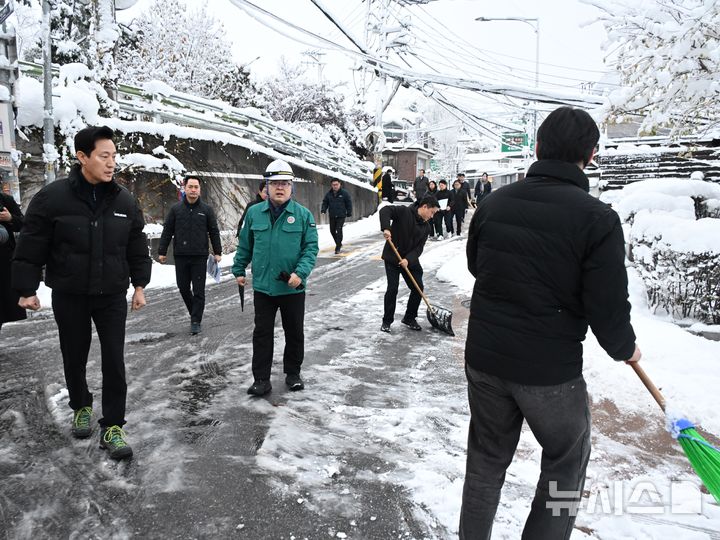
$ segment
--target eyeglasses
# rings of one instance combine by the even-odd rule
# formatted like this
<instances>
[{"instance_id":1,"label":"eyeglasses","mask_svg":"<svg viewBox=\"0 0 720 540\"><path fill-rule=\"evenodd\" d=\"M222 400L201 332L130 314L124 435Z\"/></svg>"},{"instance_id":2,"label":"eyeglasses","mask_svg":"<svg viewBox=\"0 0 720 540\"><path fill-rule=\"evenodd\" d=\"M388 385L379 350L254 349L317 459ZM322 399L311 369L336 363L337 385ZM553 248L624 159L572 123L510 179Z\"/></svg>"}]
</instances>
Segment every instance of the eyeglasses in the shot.
<instances>
[{"instance_id":1,"label":"eyeglasses","mask_svg":"<svg viewBox=\"0 0 720 540\"><path fill-rule=\"evenodd\" d=\"M289 187L293 184L292 183L291 181L269 181L268 184L273 187L277 188L278 187Z\"/></svg>"}]
</instances>

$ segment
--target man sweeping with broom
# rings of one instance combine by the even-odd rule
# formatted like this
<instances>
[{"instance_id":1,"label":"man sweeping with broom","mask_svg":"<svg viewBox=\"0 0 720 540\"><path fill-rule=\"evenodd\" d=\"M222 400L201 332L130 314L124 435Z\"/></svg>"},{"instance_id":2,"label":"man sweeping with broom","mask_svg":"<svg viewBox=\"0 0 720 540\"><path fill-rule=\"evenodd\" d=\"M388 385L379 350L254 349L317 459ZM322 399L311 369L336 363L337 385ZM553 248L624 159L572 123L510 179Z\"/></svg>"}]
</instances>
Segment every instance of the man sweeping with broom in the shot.
<instances>
[{"instance_id":1,"label":"man sweeping with broom","mask_svg":"<svg viewBox=\"0 0 720 540\"><path fill-rule=\"evenodd\" d=\"M582 342L590 325L601 346L614 360L636 362L641 357L630 321L623 233L618 215L610 207L588 194L589 182L583 170L593 157L600 133L589 113L563 106L550 114L537 131L537 159L524 180L502 188L480 202L471 221L467 244L468 268L476 279L471 302L465 356L471 416L460 525L460 539L489 539L507 468L513 460L524 419L543 449L540 477L522 539L569 539L583 488L590 451L590 414L583 372Z\"/></svg>"},{"instance_id":2,"label":"man sweeping with broom","mask_svg":"<svg viewBox=\"0 0 720 540\"><path fill-rule=\"evenodd\" d=\"M388 283L384 299L384 312L381 331L390 333L394 317L399 284L399 278L401 273L411 291L405 314L401 322L413 330L420 331L421 327L416 320L421 299L423 269L419 261L426 241L432 230L430 223L439 208L437 200L431 196L426 196L420 201L418 206L409 206L389 205L380 209L379 215L381 229L387 242L382 254ZM408 275L409 273L417 284L417 288ZM397 248L397 254L393 249L392 244Z\"/></svg>"}]
</instances>

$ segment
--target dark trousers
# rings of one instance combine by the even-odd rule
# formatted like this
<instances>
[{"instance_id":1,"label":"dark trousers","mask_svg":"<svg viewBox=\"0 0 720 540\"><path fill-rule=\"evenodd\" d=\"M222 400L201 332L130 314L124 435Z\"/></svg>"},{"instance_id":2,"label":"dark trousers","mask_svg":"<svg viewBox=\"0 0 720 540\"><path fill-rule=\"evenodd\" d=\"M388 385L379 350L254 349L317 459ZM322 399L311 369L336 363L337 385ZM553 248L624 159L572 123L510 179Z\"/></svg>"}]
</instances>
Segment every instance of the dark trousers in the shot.
<instances>
[{"instance_id":1,"label":"dark trousers","mask_svg":"<svg viewBox=\"0 0 720 540\"><path fill-rule=\"evenodd\" d=\"M438 211L433 217L432 225L433 225L434 234L437 235L441 235L443 234L442 229L442 222L443 220L442 216L442 212Z\"/></svg>"},{"instance_id":2,"label":"dark trousers","mask_svg":"<svg viewBox=\"0 0 720 540\"><path fill-rule=\"evenodd\" d=\"M270 378L273 358L274 328L276 313L280 309L283 330L285 335L285 345L283 357L284 374L299 374L304 356L304 327L305 293L272 296L256 291L254 291L254 319L252 368L254 380L266 380Z\"/></svg>"},{"instance_id":3,"label":"dark trousers","mask_svg":"<svg viewBox=\"0 0 720 540\"><path fill-rule=\"evenodd\" d=\"M176 256L175 260L176 282L181 295L189 313L191 318L191 322L202 322L205 302L205 289L207 269L207 256Z\"/></svg>"},{"instance_id":4,"label":"dark trousers","mask_svg":"<svg viewBox=\"0 0 720 540\"><path fill-rule=\"evenodd\" d=\"M117 425L122 426L125 422L125 414L127 387L125 376L124 351L125 327L128 307L125 293L109 295L82 295L70 294L52 291L52 302L54 315L58 328L65 377L69 395L69 406L74 410L93 404L93 397L88 388L86 378L86 368L92 335L91 320L95 325L101 348L102 390L102 410L103 418L99 420L100 425L105 426Z\"/></svg>"},{"instance_id":5,"label":"dark trousers","mask_svg":"<svg viewBox=\"0 0 720 540\"><path fill-rule=\"evenodd\" d=\"M463 223L466 210L461 208L460 210L456 210L452 212L450 221L452 227L452 216L454 216L456 224L455 230L455 234L460 235L461 233L462 223Z\"/></svg>"},{"instance_id":6,"label":"dark trousers","mask_svg":"<svg viewBox=\"0 0 720 540\"><path fill-rule=\"evenodd\" d=\"M550 386L531 386L514 383L476 370L466 365L466 371L471 418L469 431L466 475L463 492L460 522L460 540L489 540L506 470L513 458L520 436L523 420L527 422L535 437L542 447L541 471L530 513L521 536L526 540L560 540L569 538L573 528L577 508L583 488L590 451L590 416L585 382L582 376L562 384Z\"/></svg>"},{"instance_id":7,"label":"dark trousers","mask_svg":"<svg viewBox=\"0 0 720 540\"><path fill-rule=\"evenodd\" d=\"M342 231L346 217L332 217L332 215L329 219L330 231L333 238L335 242L337 248L341 247L343 239L343 233Z\"/></svg>"},{"instance_id":8,"label":"dark trousers","mask_svg":"<svg viewBox=\"0 0 720 540\"><path fill-rule=\"evenodd\" d=\"M410 290L410 293L405 314L405 318L417 318L418 310L421 301L421 297L403 269L396 263L389 263L385 260L385 266L387 281L387 289L384 298L384 308L383 323L388 324L393 324L399 285L399 278L401 274ZM425 290L422 282L423 270L419 265L409 269L421 290Z\"/></svg>"},{"instance_id":9,"label":"dark trousers","mask_svg":"<svg viewBox=\"0 0 720 540\"><path fill-rule=\"evenodd\" d=\"M445 225L446 231L451 234L454 232L453 225L453 216L452 212L448 210L443 212L442 215Z\"/></svg>"}]
</instances>

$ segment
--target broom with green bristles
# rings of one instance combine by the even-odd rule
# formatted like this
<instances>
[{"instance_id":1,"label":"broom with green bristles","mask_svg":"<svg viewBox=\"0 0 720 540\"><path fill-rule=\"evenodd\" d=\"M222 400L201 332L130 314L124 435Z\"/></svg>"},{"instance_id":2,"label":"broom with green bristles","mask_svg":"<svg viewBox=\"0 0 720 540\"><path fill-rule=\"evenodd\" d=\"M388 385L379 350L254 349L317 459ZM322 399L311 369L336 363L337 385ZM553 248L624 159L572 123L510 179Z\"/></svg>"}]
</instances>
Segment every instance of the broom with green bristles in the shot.
<instances>
[{"instance_id":1,"label":"broom with green bristles","mask_svg":"<svg viewBox=\"0 0 720 540\"><path fill-rule=\"evenodd\" d=\"M695 426L688 419L683 418L679 419L669 419L672 425L670 429L671 434L677 439L698 476L716 501L720 504L720 450L708 442L695 430ZM631 366L664 412L666 411L666 403L664 397L637 362L629 362Z\"/></svg>"}]
</instances>

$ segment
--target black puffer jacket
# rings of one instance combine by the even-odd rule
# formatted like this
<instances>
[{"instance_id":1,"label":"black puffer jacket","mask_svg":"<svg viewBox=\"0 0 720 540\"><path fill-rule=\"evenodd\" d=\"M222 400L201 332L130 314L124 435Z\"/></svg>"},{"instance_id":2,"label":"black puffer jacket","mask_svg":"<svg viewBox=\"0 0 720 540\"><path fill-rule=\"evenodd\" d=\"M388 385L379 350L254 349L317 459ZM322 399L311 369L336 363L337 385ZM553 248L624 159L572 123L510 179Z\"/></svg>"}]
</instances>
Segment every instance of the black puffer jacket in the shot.
<instances>
[{"instance_id":1,"label":"black puffer jacket","mask_svg":"<svg viewBox=\"0 0 720 540\"><path fill-rule=\"evenodd\" d=\"M393 242L402 257L407 259L409 268L420 266L419 258L423 251L425 243L432 230L430 223L423 220L418 214L416 206L389 205L381 208L379 215L381 230L390 229ZM384 261L397 264L399 261L389 244L386 242L382 255Z\"/></svg>"},{"instance_id":2,"label":"black puffer jacket","mask_svg":"<svg viewBox=\"0 0 720 540\"><path fill-rule=\"evenodd\" d=\"M45 283L54 290L74 294L113 294L127 292L129 278L134 286L145 286L150 282L151 266L142 213L134 197L123 187L114 182L93 186L84 179L78 165L72 169L68 178L55 181L38 192L28 206L24 226L18 238L12 269L13 288L25 297L34 295L41 280L42 266L46 267Z\"/></svg>"},{"instance_id":3,"label":"black puffer jacket","mask_svg":"<svg viewBox=\"0 0 720 540\"><path fill-rule=\"evenodd\" d=\"M0 193L0 206L6 208L13 218L8 222L0 222L0 226L8 235L6 242L0 244L0 326L6 322L26 319L25 309L18 307L18 294L11 287L11 261L16 243L14 234L22 229L24 217L18 205L11 196Z\"/></svg>"},{"instance_id":4,"label":"black puffer jacket","mask_svg":"<svg viewBox=\"0 0 720 540\"><path fill-rule=\"evenodd\" d=\"M331 188L324 197L321 208L321 212L323 213L327 211L329 216L333 218L341 218L350 217L352 213L352 201L349 192L343 188L340 188L336 194Z\"/></svg>"},{"instance_id":5,"label":"black puffer jacket","mask_svg":"<svg viewBox=\"0 0 720 540\"><path fill-rule=\"evenodd\" d=\"M562 383L580 375L582 371L582 342L590 325L600 344L613 359L628 360L634 352L635 336L630 321L623 234L618 216L609 206L588 194L588 179L576 165L554 160L542 160L532 165L525 180L506 186L481 200L470 224L467 246L468 268L476 278L472 298L465 358L467 363L477 369L518 383L532 385L552 385Z\"/></svg>"},{"instance_id":6,"label":"black puffer jacket","mask_svg":"<svg viewBox=\"0 0 720 540\"><path fill-rule=\"evenodd\" d=\"M166 217L158 248L158 255L166 255L170 241L174 236L173 247L175 256L208 256L208 236L215 255L222 255L222 249L218 225L213 209L199 198L195 203L191 204L186 200L176 203L170 210Z\"/></svg>"}]
</instances>

